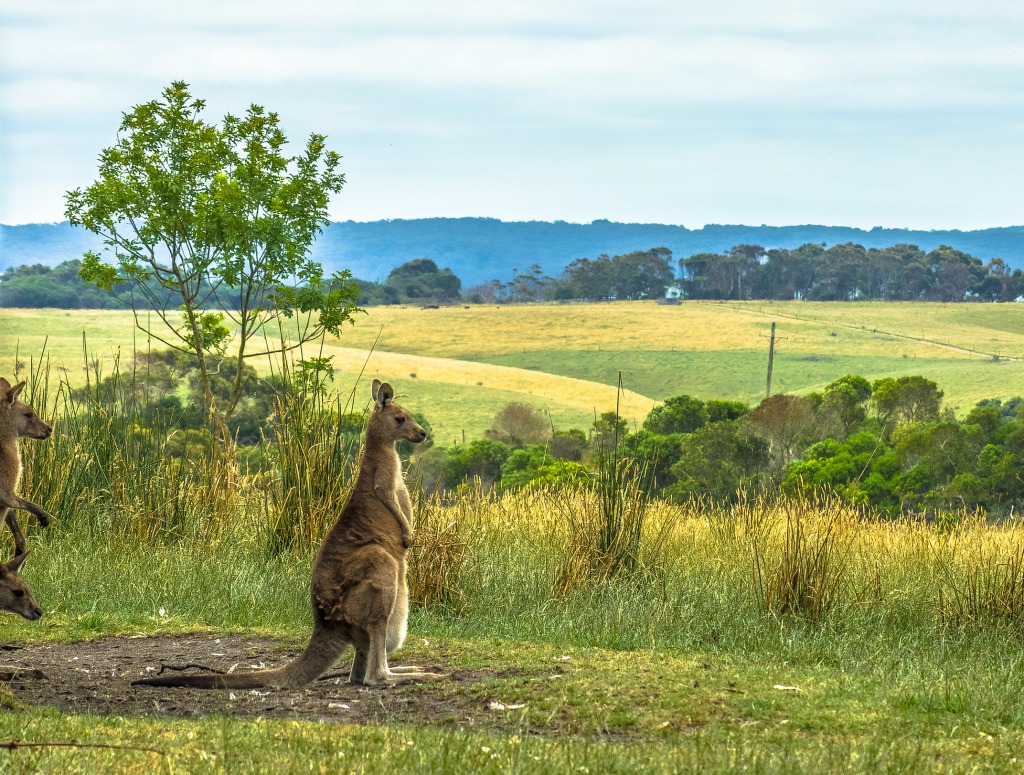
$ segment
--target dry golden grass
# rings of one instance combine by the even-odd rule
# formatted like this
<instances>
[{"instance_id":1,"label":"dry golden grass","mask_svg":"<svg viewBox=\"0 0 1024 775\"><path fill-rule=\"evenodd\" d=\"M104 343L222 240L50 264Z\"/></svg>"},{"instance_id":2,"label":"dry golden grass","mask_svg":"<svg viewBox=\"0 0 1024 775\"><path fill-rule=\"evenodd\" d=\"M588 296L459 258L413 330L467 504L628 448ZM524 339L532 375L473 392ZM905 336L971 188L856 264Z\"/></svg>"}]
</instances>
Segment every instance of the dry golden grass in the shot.
<instances>
[{"instance_id":1,"label":"dry golden grass","mask_svg":"<svg viewBox=\"0 0 1024 775\"><path fill-rule=\"evenodd\" d=\"M840 501L767 501L758 499L728 507L697 503L673 505L658 501L650 503L637 553L645 584L657 591L678 578L707 579L696 583L732 590L771 615L797 615L820 621L863 608L931 622L938 626L1024 626L1024 528L1014 523L991 524L967 514L951 515L956 527L916 520L877 520ZM431 596L459 599L463 592L443 589L448 585L474 585L474 573L487 573L487 552L496 544L506 547L525 545L539 567L543 567L555 594L565 594L566 569L578 570L572 589L605 582L602 576L583 572L581 546L599 529L593 526L581 532L579 520L566 515L592 513L596 495L582 488L568 491L524 490L489 499L471 491L451 503L430 503L430 540L455 548L462 573L432 580Z\"/></svg>"},{"instance_id":2,"label":"dry golden grass","mask_svg":"<svg viewBox=\"0 0 1024 775\"><path fill-rule=\"evenodd\" d=\"M345 345L368 348L379 335L378 349L470 360L528 350L690 350L701 351L766 349L764 336L772 319L780 319L758 304L688 302L675 306L644 302L618 302L614 303L452 307L425 310L411 307L378 307L368 310L367 319L343 335ZM776 304L771 308L785 315L786 350L816 354L875 355L892 346L893 338L871 332L870 316L863 319L868 331L841 329L841 336L830 336L834 329L827 319L803 319L803 303ZM899 340L901 352L910 357L964 357L957 353L927 343ZM910 321L929 305L921 304L885 305ZM932 333L946 332L941 314L932 316ZM818 316L832 307L846 308L844 304L813 305ZM863 304L849 318L858 321ZM939 305L948 313L953 305ZM973 310L980 305L960 305Z\"/></svg>"},{"instance_id":3,"label":"dry golden grass","mask_svg":"<svg viewBox=\"0 0 1024 775\"><path fill-rule=\"evenodd\" d=\"M510 401L525 401L550 412L556 426L588 428L595 413L614 408L616 368L626 373L628 391L621 400L621 414L638 423L656 403L651 398L688 393L704 398L759 399L770 322L778 321L780 340L776 365L777 385L792 393L818 389L843 373L855 371L871 378L919 373L939 383L950 406L963 414L980 399L1018 395L1024 374L1024 356L1024 309L1021 305L893 303L731 303L687 302L674 307L647 302L450 307L430 310L413 307L374 307L325 346L335 358L338 390L349 391L362 370L396 381L435 425L443 440L482 434L497 410ZM116 358L151 345L134 327L131 313L116 311L0 310L0 374L13 374L16 350L23 366L41 351L44 340L55 368L73 385L82 385L86 376L82 342L84 332L92 358L109 374ZM972 354L955 348L971 348L989 355ZM256 358L253 365L265 371L267 364ZM490 359L506 365L478 362Z\"/></svg>"},{"instance_id":4,"label":"dry golden grass","mask_svg":"<svg viewBox=\"0 0 1024 775\"><path fill-rule=\"evenodd\" d=\"M734 305L736 309L745 309L758 314L784 316L788 327L792 318L809 323L818 323L835 327L872 330L933 341L938 344L969 349L990 355L1019 358L1024 357L1024 305L1016 304L909 303L898 304L875 302L829 303L820 302L759 303L751 302L744 305Z\"/></svg>"},{"instance_id":5,"label":"dry golden grass","mask_svg":"<svg viewBox=\"0 0 1024 775\"><path fill-rule=\"evenodd\" d=\"M546 405L555 404L589 413L613 410L616 405L616 388L608 385L522 369L443 358L379 351L370 351L329 345L323 348L324 355L331 355L336 370L352 376L365 369L366 374L414 375L417 380L463 386L475 386L514 392ZM658 402L629 390L623 390L619 402L620 414L630 420L641 421Z\"/></svg>"}]
</instances>

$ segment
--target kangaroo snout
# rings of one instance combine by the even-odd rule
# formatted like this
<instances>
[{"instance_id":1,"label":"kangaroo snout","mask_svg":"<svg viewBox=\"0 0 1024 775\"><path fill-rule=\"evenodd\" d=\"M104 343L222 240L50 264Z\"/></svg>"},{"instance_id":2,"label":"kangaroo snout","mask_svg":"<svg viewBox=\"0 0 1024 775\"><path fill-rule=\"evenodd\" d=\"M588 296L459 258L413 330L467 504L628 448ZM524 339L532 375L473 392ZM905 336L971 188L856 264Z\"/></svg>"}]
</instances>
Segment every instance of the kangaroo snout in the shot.
<instances>
[{"instance_id":1,"label":"kangaroo snout","mask_svg":"<svg viewBox=\"0 0 1024 775\"><path fill-rule=\"evenodd\" d=\"M35 621L39 619L43 616L43 611L38 606L34 606L26 612L18 612L26 619L30 621Z\"/></svg>"}]
</instances>

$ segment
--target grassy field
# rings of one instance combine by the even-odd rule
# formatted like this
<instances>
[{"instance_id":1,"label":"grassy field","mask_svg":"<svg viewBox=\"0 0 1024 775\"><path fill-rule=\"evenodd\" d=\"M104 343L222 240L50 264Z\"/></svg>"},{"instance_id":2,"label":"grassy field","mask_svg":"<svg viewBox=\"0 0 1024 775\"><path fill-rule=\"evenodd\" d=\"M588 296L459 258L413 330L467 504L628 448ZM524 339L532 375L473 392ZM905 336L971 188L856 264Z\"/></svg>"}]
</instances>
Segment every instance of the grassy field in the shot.
<instances>
[{"instance_id":1,"label":"grassy field","mask_svg":"<svg viewBox=\"0 0 1024 775\"><path fill-rule=\"evenodd\" d=\"M563 514L588 508L574 498L538 492L491 501L472 495L450 506L434 505L420 535L424 545L453 523L468 549L449 576L460 603L415 608L403 660L432 664L476 678L351 695L367 703L397 694L422 720L355 726L325 707L323 721L235 717L227 693L220 693L225 713L194 720L153 717L143 708L123 716L66 714L20 704L17 691L4 700L10 711L0 714L0 740L65 741L153 748L158 752L40 748L4 752L0 770L15 772L455 772L1018 772L1024 756L1024 662L1021 606L999 612L978 595L974 608L962 606L979 575L994 579L1021 549L1024 533L1016 526L993 527L970 521L945 532L924 524L864 522L835 506L772 508L756 503L731 512L656 506L649 514L642 553L644 572L601 586L582 585L565 595L554 592L575 530ZM244 517L197 550L192 541L139 546L117 540L103 523L69 515L68 522L32 536L37 552L26 573L47 613L38 624L6 618L7 639L70 640L115 635L258 632L301 646L309 631L308 556L266 558ZM765 594L793 560L785 537L797 521L835 596L826 609L780 612ZM436 570L436 559L419 552L413 579ZM158 694L158 704L171 700L169 689ZM514 710L488 709L497 700Z\"/></svg>"},{"instance_id":2,"label":"grassy field","mask_svg":"<svg viewBox=\"0 0 1024 775\"><path fill-rule=\"evenodd\" d=\"M677 307L630 301L623 303L440 308L373 307L326 348L338 367L337 388L347 393L366 364L366 373L391 379L432 422L439 438L478 437L499 409L510 400L524 401L547 410L558 427L588 427L596 413L613 408L619 371L628 392L622 397L622 415L639 422L656 402L681 393L755 403L764 397L768 331L773 320L779 328L772 390L798 393L818 389L842 374L857 373L871 379L917 373L939 382L949 406L963 413L983 398L1009 398L1022 392L1024 381L1024 307L1010 304L830 303L685 303ZM19 346L23 365L48 342L48 351L72 384L84 380L83 331L91 354L108 372L118 353L148 346L132 326L130 312L3 310L0 373L13 371L15 346ZM376 351L367 363L367 351L376 343Z\"/></svg>"},{"instance_id":3,"label":"grassy field","mask_svg":"<svg viewBox=\"0 0 1024 775\"><path fill-rule=\"evenodd\" d=\"M340 342L310 349L308 353L332 355L336 366L334 389L346 396L356 389L355 404L360 409L368 400L370 379L378 377L392 382L401 397L409 396L410 407L428 417L437 438L444 444L463 437L479 438L490 426L497 411L510 402L522 402L541 408L558 428L589 428L597 413L615 409L617 400L621 415L638 424L658 401L628 389L617 397L614 378L608 383L493 364L377 349L371 353L372 336L364 349L340 346ZM146 340L134 326L131 313L118 311L0 310L0 374L13 375L16 360L25 371L45 352L54 373L78 387L87 379L85 345L90 359L102 375L110 374L118 362L124 367L132 350L160 349L160 342ZM343 344L350 345L349 333L368 332L372 322L360 315L357 326L347 331ZM250 363L265 374L271 369L269 361L257 358Z\"/></svg>"},{"instance_id":4,"label":"grassy field","mask_svg":"<svg viewBox=\"0 0 1024 775\"><path fill-rule=\"evenodd\" d=\"M397 658L451 674L448 680L377 691L320 683L299 691L237 696L222 691L206 702L168 690L146 695L128 687L121 657L156 635L269 637L241 666L302 647L311 629L308 586L312 551L271 540L288 511L265 475L249 477L216 457L175 465L132 429L132 418L97 417L76 426L76 414L64 417L53 439L26 444L25 493L47 506L56 519L49 529L29 528L33 555L24 572L46 614L38 623L4 616L5 637L25 648L7 652L6 662L30 666L39 644L74 646L76 655L47 663L48 681L15 681L0 691L0 771L477 773L632 772L1019 772L1024 755L1024 528L1015 520L993 525L956 513L934 523L873 520L834 503L651 504L624 570L604 579L595 549L603 524L599 497L590 490L521 491L494 498L474 490L421 504L410 574L415 600L408 643ZM486 390L520 397L577 383L528 367L515 372L521 393L499 384L508 372L479 360L378 350L370 366L406 376L395 383L415 401L435 391L452 413L484 412ZM49 334L54 358L78 359L74 326L48 325L45 312L8 318L27 338ZM682 351L697 372L730 357L737 376L752 352L738 344L733 349ZM911 341L937 363L1012 365ZM361 369L367 350L330 344L343 376ZM692 305L696 313L760 319L746 311ZM649 386L658 378L656 350L641 371ZM413 313L458 315L466 310L407 310L407 322L420 324ZM380 710L357 722L348 711L357 703ZM88 672L91 689L75 693L70 679ZM169 711L177 704L205 711L195 719ZM314 714L298 715L291 702L316 706ZM46 745L69 742L110 747L80 748ZM267 703L247 717L242 703ZM6 740L31 744L4 751ZM864 352L833 356L855 362ZM110 659L87 659L102 648ZM321 497L328 516L337 505Z\"/></svg>"}]
</instances>

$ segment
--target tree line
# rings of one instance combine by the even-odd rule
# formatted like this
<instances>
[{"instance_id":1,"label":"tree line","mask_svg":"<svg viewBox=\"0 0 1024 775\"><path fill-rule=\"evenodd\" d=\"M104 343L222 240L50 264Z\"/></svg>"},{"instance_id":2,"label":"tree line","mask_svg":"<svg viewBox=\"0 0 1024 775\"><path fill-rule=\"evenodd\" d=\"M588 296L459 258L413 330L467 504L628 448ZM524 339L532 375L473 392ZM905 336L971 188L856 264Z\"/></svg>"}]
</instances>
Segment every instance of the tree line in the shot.
<instances>
[{"instance_id":1,"label":"tree line","mask_svg":"<svg viewBox=\"0 0 1024 775\"><path fill-rule=\"evenodd\" d=\"M464 444L428 449L416 461L411 472L429 489L454 490L473 480L498 489L515 489L532 484L558 485L589 481L603 454L636 459L653 494L677 502L699 497L727 503L758 492L832 493L851 503L893 516L906 513L937 514L981 508L1004 516L1024 506L1024 399L982 401L961 420L942 407L943 393L935 382L916 375L872 381L849 374L830 383L819 394L771 396L754 408L737 401L703 400L687 395L673 397L651 411L640 427L632 428L613 412L601 415L589 429L554 430L539 411L523 404L510 404L498 414L486 437Z\"/></svg>"},{"instance_id":2,"label":"tree line","mask_svg":"<svg viewBox=\"0 0 1024 775\"><path fill-rule=\"evenodd\" d=\"M943 392L934 381L915 375L869 379L846 374L818 391L804 395L776 394L753 406L730 400L702 400L690 395L671 396L635 427L611 411L599 415L589 428L556 428L541 409L514 401L498 411L484 437L449 446L400 444L400 455L411 464L410 477L428 491L453 492L478 481L486 488L500 491L540 485L557 487L588 483L608 456L636 461L652 494L678 503L698 497L724 503L760 493L810 494L828 492L881 514L936 514L981 508L1002 516L1024 509L1024 398L982 400L961 419L942 404ZM213 443L213 431L195 356L169 351L136 354L135 369L99 380L83 405L132 400L138 429L163 437L163 454L187 459ZM308 395L327 395L330 373L304 361L294 374L259 378L251 366L242 364L242 394L226 423L240 463L253 474L271 468L277 452L273 440L278 436L274 408L290 388ZM360 413L344 413L339 405L328 424L342 430L354 457L365 417ZM238 372L238 359L224 358L211 387L217 397L226 401ZM417 413L414 419L429 430L429 418Z\"/></svg>"},{"instance_id":3,"label":"tree line","mask_svg":"<svg viewBox=\"0 0 1024 775\"><path fill-rule=\"evenodd\" d=\"M914 301L1012 301L1024 295L1024 273L995 258L986 263L967 253L944 245L927 253L914 245L900 244L885 248L867 248L850 242L830 247L810 243L794 249L766 249L757 245L739 245L722 254L700 253L673 262L671 251L662 247L619 255L576 259L556 276L547 276L538 264L506 281L496 280L463 289L461 281L449 268L441 268L430 258L415 259L394 268L382 282L359 281L359 305L483 303L525 303L546 301L659 299L668 296L712 300L797 299L828 301L869 300ZM124 294L111 295L80 279L81 262L73 259L52 268L40 264L9 268L0 277L0 307L131 308L133 302ZM149 306L165 291L155 286L149 296L135 299L136 306ZM212 289L228 305L236 295L230 286Z\"/></svg>"}]
</instances>

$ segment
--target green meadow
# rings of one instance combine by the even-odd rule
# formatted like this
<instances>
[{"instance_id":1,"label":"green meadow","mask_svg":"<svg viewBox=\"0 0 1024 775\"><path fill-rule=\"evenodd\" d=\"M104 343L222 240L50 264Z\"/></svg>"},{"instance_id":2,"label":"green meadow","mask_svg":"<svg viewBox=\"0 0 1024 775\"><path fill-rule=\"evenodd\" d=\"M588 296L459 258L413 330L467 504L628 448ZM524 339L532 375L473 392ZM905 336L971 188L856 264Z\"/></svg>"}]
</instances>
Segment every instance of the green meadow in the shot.
<instances>
[{"instance_id":1,"label":"green meadow","mask_svg":"<svg viewBox=\"0 0 1024 775\"><path fill-rule=\"evenodd\" d=\"M589 427L595 414L615 408L619 372L627 392L620 400L621 414L639 423L656 402L681 393L755 403L765 396L769 326L778 324L772 392L802 393L819 389L842 374L854 373L873 379L918 373L940 384L948 406L962 414L984 398L1009 398L1019 394L1024 380L1024 307L1014 304L685 302L677 306L640 302L452 307L447 308L375 307L358 316L339 338L304 353L335 355L336 389L345 394L356 388L358 405L364 401L356 381L369 375L390 379L430 421L440 440L480 437L499 408L514 400L543 408L557 427ZM90 360L105 374L134 349L160 348L134 327L131 313L114 311L2 310L3 346L0 352L0 374L13 372L15 347L23 369L44 350L60 374L74 385L85 382L84 341ZM255 359L254 366L266 372L270 363Z\"/></svg>"},{"instance_id":2,"label":"green meadow","mask_svg":"<svg viewBox=\"0 0 1024 775\"><path fill-rule=\"evenodd\" d=\"M962 512L935 522L878 519L837 503L762 500L737 505L618 502L636 538L613 573L597 549L608 507L591 488L531 489L495 496L470 487L445 499L420 497L410 571L413 604L408 642L395 661L431 665L451 678L382 690L330 689L382 709L375 720L355 722L325 700L319 718L292 716L286 708L248 716L234 712L229 693L217 693L211 711L189 719L164 713L173 691L144 696L111 683L86 696L68 698L56 673L43 690L53 701L30 702L18 683L0 689L0 772L653 773L1020 772L1024 758L1024 534L1015 519L994 525ZM658 399L678 393L756 401L763 391L768 326L778 323L775 390L810 391L842 374L930 376L962 412L978 399L1020 394L1018 307L1007 305L630 304L372 310L322 352L336 356L338 390L348 391L360 371L392 380L407 406L428 416L439 442L481 432L505 402L525 399L550 410L553 424L582 427L613 399L620 370L632 419L641 418ZM268 655L303 646L309 634L310 543L275 541L287 519L314 533L324 526L303 514L283 513L279 480L243 472L228 459L169 461L126 416L79 417L64 403L51 440L26 443L25 491L55 515L50 529L28 526L33 553L24 572L46 614L36 623L4 615L5 639L14 645L132 643L153 635L269 637ZM80 385L146 347L123 312L4 311L0 375L36 368L44 351L54 395L58 378ZM317 683L300 694L314 703L329 688ZM298 439L294 448L318 460L319 449ZM317 503L328 519L337 503Z\"/></svg>"}]
</instances>

